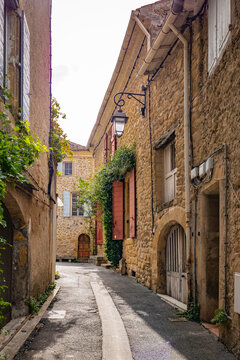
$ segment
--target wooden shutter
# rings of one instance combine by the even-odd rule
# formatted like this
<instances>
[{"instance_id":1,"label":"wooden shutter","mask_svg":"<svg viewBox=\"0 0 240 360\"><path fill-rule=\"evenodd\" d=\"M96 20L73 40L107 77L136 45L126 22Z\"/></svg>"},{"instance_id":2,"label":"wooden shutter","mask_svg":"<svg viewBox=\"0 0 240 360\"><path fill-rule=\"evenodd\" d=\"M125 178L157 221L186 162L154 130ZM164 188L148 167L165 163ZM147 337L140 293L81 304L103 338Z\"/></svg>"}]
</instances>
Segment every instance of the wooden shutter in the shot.
<instances>
[{"instance_id":1,"label":"wooden shutter","mask_svg":"<svg viewBox=\"0 0 240 360\"><path fill-rule=\"evenodd\" d=\"M70 192L64 191L63 194L63 216L65 217L69 217L70 215Z\"/></svg>"},{"instance_id":2,"label":"wooden shutter","mask_svg":"<svg viewBox=\"0 0 240 360\"><path fill-rule=\"evenodd\" d=\"M217 22L217 15L216 17L217 11L217 0L211 0L209 1L208 10L208 71L210 72L215 64L217 56L217 37L216 39L217 33L217 28L216 30Z\"/></svg>"},{"instance_id":3,"label":"wooden shutter","mask_svg":"<svg viewBox=\"0 0 240 360\"><path fill-rule=\"evenodd\" d=\"M123 182L116 181L114 182L113 183L113 227L112 236L113 240L123 240Z\"/></svg>"},{"instance_id":4,"label":"wooden shutter","mask_svg":"<svg viewBox=\"0 0 240 360\"><path fill-rule=\"evenodd\" d=\"M101 219L102 213L101 205L99 204L97 204L97 208L96 221L96 244L99 245L103 244L103 227Z\"/></svg>"},{"instance_id":5,"label":"wooden shutter","mask_svg":"<svg viewBox=\"0 0 240 360\"><path fill-rule=\"evenodd\" d=\"M0 0L0 86L3 87L4 81L4 31L4 0Z\"/></svg>"},{"instance_id":6,"label":"wooden shutter","mask_svg":"<svg viewBox=\"0 0 240 360\"><path fill-rule=\"evenodd\" d=\"M173 169L172 166L175 162L175 161L172 157L173 153L174 147L171 146L171 144L164 149L164 173L165 177L164 190L164 201L167 202L171 201L176 195L176 172L177 168Z\"/></svg>"},{"instance_id":7,"label":"wooden shutter","mask_svg":"<svg viewBox=\"0 0 240 360\"><path fill-rule=\"evenodd\" d=\"M24 121L29 120L30 106L30 34L29 30L24 11L22 12L21 21L21 87L20 106L22 109L21 120Z\"/></svg>"},{"instance_id":8,"label":"wooden shutter","mask_svg":"<svg viewBox=\"0 0 240 360\"><path fill-rule=\"evenodd\" d=\"M107 149L108 151L107 147L108 149L108 135L106 132L104 140L104 160L105 164L107 161L108 153Z\"/></svg>"},{"instance_id":9,"label":"wooden shutter","mask_svg":"<svg viewBox=\"0 0 240 360\"><path fill-rule=\"evenodd\" d=\"M86 203L84 203L82 207L83 209L83 215L84 217L88 217L89 211L90 209L88 204Z\"/></svg>"},{"instance_id":10,"label":"wooden shutter","mask_svg":"<svg viewBox=\"0 0 240 360\"><path fill-rule=\"evenodd\" d=\"M219 55L226 42L227 38L229 34L229 27L231 20L231 0L217 0L217 50Z\"/></svg>"},{"instance_id":11,"label":"wooden shutter","mask_svg":"<svg viewBox=\"0 0 240 360\"><path fill-rule=\"evenodd\" d=\"M113 157L115 152L116 146L116 138L114 134L114 127L112 123L111 126L111 160Z\"/></svg>"},{"instance_id":12,"label":"wooden shutter","mask_svg":"<svg viewBox=\"0 0 240 360\"><path fill-rule=\"evenodd\" d=\"M58 172L62 172L61 173L63 172L63 162L58 162ZM61 175L62 175L63 174L61 174Z\"/></svg>"},{"instance_id":13,"label":"wooden shutter","mask_svg":"<svg viewBox=\"0 0 240 360\"><path fill-rule=\"evenodd\" d=\"M136 236L136 219L135 200L136 196L135 195L135 169L132 169L132 170L129 177L129 236L133 238L134 237Z\"/></svg>"}]
</instances>

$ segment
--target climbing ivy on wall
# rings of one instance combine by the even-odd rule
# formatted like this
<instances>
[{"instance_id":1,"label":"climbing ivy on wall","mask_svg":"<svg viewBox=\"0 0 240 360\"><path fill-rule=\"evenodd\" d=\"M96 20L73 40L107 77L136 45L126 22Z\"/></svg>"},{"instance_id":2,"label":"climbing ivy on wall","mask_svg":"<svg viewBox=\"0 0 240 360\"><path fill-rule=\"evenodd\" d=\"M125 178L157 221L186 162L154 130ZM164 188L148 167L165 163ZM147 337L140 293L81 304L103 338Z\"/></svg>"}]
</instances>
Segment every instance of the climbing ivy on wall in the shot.
<instances>
[{"instance_id":1,"label":"climbing ivy on wall","mask_svg":"<svg viewBox=\"0 0 240 360\"><path fill-rule=\"evenodd\" d=\"M31 134L28 121L23 122L18 120L13 128L8 115L11 111L11 106L4 104L4 111L0 111L0 225L5 227L6 225L3 214L4 212L2 202L6 193L6 188L8 184L13 184L17 182L22 183L28 183L27 177L22 173L30 167L41 152L47 151L47 147L41 144L37 136ZM3 310L6 306L10 306L10 304L4 301L2 295L6 288L3 284L0 288L0 324L3 319ZM3 274L2 265L3 263L1 255L7 245L6 240L0 237L0 275L1 283L3 283Z\"/></svg>"},{"instance_id":2,"label":"climbing ivy on wall","mask_svg":"<svg viewBox=\"0 0 240 360\"><path fill-rule=\"evenodd\" d=\"M106 163L104 167L96 174L92 182L91 189L91 206L94 207L97 202L101 204L103 214L102 219L105 236L105 251L107 258L114 266L118 266L119 261L122 256L122 241L112 240L112 224L113 220L112 213L112 185L114 181L123 181L126 175L135 165L134 147L129 148L125 147L122 147L116 151L112 160ZM86 202L86 198L81 197L83 186L81 186L82 179L79 185L80 201Z\"/></svg>"}]
</instances>

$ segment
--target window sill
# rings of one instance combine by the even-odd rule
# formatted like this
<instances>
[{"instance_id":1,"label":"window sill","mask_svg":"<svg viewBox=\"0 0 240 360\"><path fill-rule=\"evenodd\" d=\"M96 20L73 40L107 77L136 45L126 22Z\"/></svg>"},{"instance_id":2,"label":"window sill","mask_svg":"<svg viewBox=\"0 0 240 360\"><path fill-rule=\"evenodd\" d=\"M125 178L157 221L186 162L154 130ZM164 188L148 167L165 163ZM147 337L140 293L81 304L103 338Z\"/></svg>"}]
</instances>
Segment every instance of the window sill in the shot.
<instances>
[{"instance_id":1,"label":"window sill","mask_svg":"<svg viewBox=\"0 0 240 360\"><path fill-rule=\"evenodd\" d=\"M157 213L158 213L165 209L173 206L173 203L174 199L172 199L172 200L168 202L162 203L156 206L156 209Z\"/></svg>"}]
</instances>

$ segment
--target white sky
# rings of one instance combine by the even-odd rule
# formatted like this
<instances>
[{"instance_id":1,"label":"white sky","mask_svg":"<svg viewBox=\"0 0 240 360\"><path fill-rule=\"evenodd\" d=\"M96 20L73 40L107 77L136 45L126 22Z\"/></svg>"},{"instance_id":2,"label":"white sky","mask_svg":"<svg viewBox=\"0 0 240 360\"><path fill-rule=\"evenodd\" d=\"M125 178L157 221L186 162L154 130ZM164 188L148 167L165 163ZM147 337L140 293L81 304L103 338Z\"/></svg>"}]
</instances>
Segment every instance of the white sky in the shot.
<instances>
[{"instance_id":1,"label":"white sky","mask_svg":"<svg viewBox=\"0 0 240 360\"><path fill-rule=\"evenodd\" d=\"M52 66L53 68L53 87L52 92L54 96L60 104L62 112L66 113L67 119L60 122L61 127L67 135L69 140L78 143L82 145L86 145L113 72L114 70L132 10L153 2L150 0L121 0L117 1L113 0L53 0L52 23L53 58Z\"/></svg>"}]
</instances>

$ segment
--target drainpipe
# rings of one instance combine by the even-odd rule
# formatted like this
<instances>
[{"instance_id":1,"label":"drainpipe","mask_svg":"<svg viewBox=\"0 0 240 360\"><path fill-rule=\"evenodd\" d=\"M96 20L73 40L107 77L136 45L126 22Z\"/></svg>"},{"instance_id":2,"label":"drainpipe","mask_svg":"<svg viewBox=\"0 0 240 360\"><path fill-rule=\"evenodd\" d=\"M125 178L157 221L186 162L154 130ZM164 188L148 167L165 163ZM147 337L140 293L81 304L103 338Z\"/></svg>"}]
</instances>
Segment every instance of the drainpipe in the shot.
<instances>
[{"instance_id":1,"label":"drainpipe","mask_svg":"<svg viewBox=\"0 0 240 360\"><path fill-rule=\"evenodd\" d=\"M186 223L186 242L187 264L187 271L188 293L188 301L190 297L190 275L191 253L191 246L190 211L190 181L189 152L189 121L188 92L188 68L189 64L188 57L188 42L186 38L181 34L173 24L169 24L169 27L178 38L183 44L184 48L184 153L185 175L185 201Z\"/></svg>"},{"instance_id":2,"label":"drainpipe","mask_svg":"<svg viewBox=\"0 0 240 360\"><path fill-rule=\"evenodd\" d=\"M173 0L170 14L167 19L161 30L154 43L148 52L141 67L138 72L138 76L144 75L149 63L151 63L152 60L155 54L159 49L159 47L163 40L165 36L169 31L170 29L170 25L174 23L175 20L182 11L183 9L184 0Z\"/></svg>"},{"instance_id":3,"label":"drainpipe","mask_svg":"<svg viewBox=\"0 0 240 360\"><path fill-rule=\"evenodd\" d=\"M225 225L225 233L224 252L225 252L224 257L224 279L225 277L224 286L224 310L227 315L228 313L228 151L227 144L224 145L225 149L225 199L224 207Z\"/></svg>"}]
</instances>

